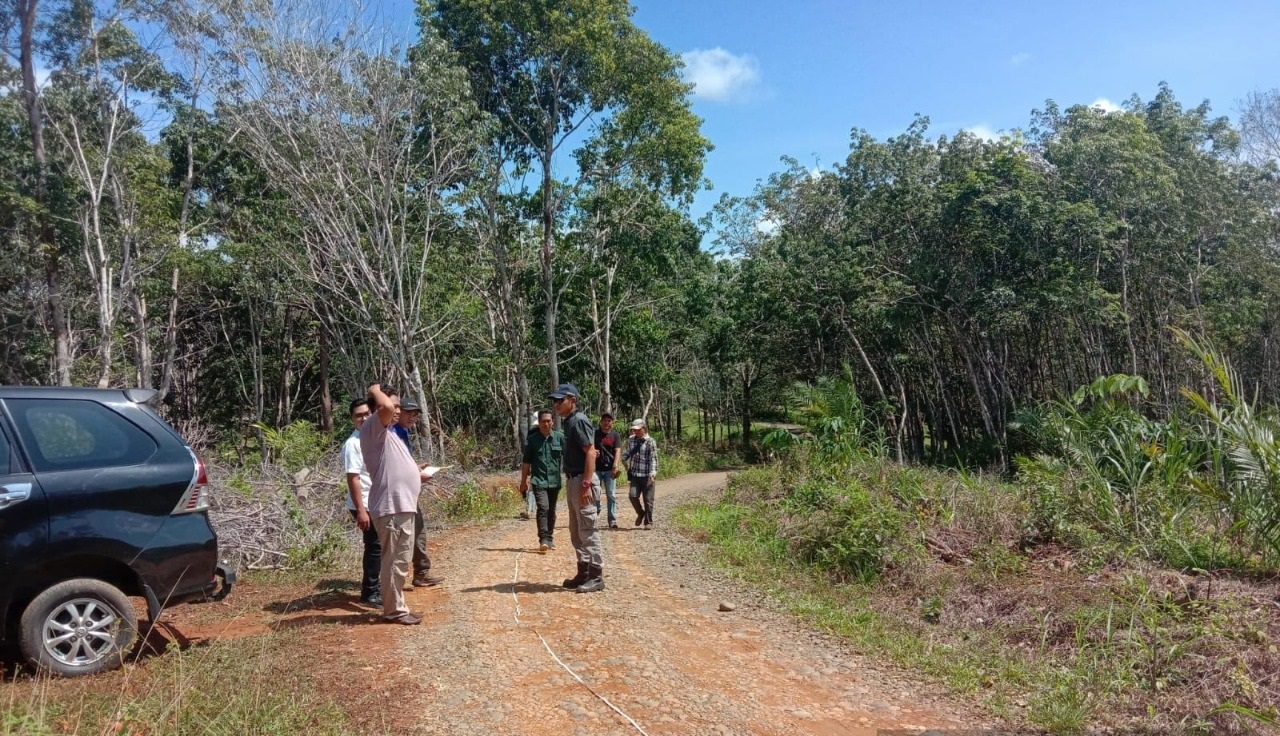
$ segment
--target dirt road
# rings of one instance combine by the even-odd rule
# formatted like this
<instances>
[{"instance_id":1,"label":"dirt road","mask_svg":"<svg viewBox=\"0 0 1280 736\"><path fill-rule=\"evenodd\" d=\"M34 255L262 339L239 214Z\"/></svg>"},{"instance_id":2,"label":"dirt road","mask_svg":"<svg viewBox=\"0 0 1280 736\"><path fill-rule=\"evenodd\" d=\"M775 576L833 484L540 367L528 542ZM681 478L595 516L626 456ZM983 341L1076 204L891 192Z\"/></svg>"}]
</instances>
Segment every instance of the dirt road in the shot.
<instances>
[{"instance_id":1,"label":"dirt road","mask_svg":"<svg viewBox=\"0 0 1280 736\"><path fill-rule=\"evenodd\" d=\"M579 595L560 586L575 568L562 503L556 550L544 556L536 553L534 521L507 520L490 527L455 531L445 535L433 557L447 579L443 589L411 593L410 604L428 616L423 626L396 630L396 656L380 662L376 668L412 677L415 690L396 723L424 734L525 734L529 736L629 734L875 734L878 729L974 728L986 725L929 688L910 683L803 628L698 563L696 550L667 524L667 511L681 499L723 486L724 474L703 474L660 482L655 530L633 529L634 515L621 490L618 531L605 531L605 592ZM734 611L718 611L720 602L733 603Z\"/></svg>"}]
</instances>

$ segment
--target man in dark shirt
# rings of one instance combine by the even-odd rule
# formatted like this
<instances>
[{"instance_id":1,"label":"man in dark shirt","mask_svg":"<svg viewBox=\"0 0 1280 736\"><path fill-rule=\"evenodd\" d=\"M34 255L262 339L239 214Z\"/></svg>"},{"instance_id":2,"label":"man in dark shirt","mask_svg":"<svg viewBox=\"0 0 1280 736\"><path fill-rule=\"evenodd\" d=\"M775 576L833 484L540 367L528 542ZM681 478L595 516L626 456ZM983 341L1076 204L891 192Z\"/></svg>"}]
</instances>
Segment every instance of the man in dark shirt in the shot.
<instances>
[{"instance_id":1,"label":"man in dark shirt","mask_svg":"<svg viewBox=\"0 0 1280 736\"><path fill-rule=\"evenodd\" d=\"M564 421L565 447L563 461L564 472L567 479L566 493L569 509L570 533L578 564L577 575L564 581L564 587L586 593L604 589L602 570L602 550L597 526L598 514L596 505L600 496L600 488L596 473L595 427L587 416L578 409L579 391L573 384L562 384L548 396L553 400L556 412Z\"/></svg>"},{"instance_id":2,"label":"man in dark shirt","mask_svg":"<svg viewBox=\"0 0 1280 736\"><path fill-rule=\"evenodd\" d=\"M553 420L551 411L539 411L537 427L529 431L526 441L521 470L520 492L528 498L531 493L535 499L540 553L545 553L550 549L554 549L555 508L560 490L564 435L561 431L552 429Z\"/></svg>"},{"instance_id":3,"label":"man in dark shirt","mask_svg":"<svg viewBox=\"0 0 1280 736\"><path fill-rule=\"evenodd\" d=\"M596 475L605 493L607 502L607 517L609 528L618 529L617 520L616 486L615 482L621 471L620 455L622 450L622 443L619 433L613 430L614 418L611 413L606 412L601 415L600 426L595 432L595 444L597 451ZM600 503L598 499L596 505L597 515L600 510Z\"/></svg>"}]
</instances>

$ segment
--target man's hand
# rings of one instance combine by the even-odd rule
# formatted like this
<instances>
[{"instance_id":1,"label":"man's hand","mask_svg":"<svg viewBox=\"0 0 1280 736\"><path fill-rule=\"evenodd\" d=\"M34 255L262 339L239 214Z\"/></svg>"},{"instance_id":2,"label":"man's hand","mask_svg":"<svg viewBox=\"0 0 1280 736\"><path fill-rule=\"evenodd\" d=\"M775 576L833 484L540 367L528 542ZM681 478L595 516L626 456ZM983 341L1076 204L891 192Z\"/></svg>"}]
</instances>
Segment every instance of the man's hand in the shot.
<instances>
[{"instance_id":1,"label":"man's hand","mask_svg":"<svg viewBox=\"0 0 1280 736\"><path fill-rule=\"evenodd\" d=\"M580 501L583 506L591 503L591 492L592 486L591 479L584 475L581 487Z\"/></svg>"},{"instance_id":2,"label":"man's hand","mask_svg":"<svg viewBox=\"0 0 1280 736\"><path fill-rule=\"evenodd\" d=\"M357 511L356 520L357 527L363 532L368 531L371 525L371 519L367 509L363 508Z\"/></svg>"},{"instance_id":3,"label":"man's hand","mask_svg":"<svg viewBox=\"0 0 1280 736\"><path fill-rule=\"evenodd\" d=\"M621 468L615 468L612 472L612 476L615 480L616 479L620 476L621 472Z\"/></svg>"},{"instance_id":4,"label":"man's hand","mask_svg":"<svg viewBox=\"0 0 1280 736\"><path fill-rule=\"evenodd\" d=\"M522 496L524 496L528 493L529 485L527 478L521 481L519 488L519 491Z\"/></svg>"}]
</instances>

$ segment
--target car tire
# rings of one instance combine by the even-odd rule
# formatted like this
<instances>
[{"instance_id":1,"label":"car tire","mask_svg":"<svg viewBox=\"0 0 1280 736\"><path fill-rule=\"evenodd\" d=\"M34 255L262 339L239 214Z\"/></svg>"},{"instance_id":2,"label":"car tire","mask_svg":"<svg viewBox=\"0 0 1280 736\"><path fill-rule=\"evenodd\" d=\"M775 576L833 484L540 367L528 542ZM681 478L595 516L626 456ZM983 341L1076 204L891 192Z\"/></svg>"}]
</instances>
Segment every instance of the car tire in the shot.
<instances>
[{"instance_id":1,"label":"car tire","mask_svg":"<svg viewBox=\"0 0 1280 736\"><path fill-rule=\"evenodd\" d=\"M94 674L119 667L137 637L137 617L130 600L115 586L97 579L79 578L58 583L36 596L23 612L20 622L19 650L22 656L39 670L67 677Z\"/></svg>"}]
</instances>

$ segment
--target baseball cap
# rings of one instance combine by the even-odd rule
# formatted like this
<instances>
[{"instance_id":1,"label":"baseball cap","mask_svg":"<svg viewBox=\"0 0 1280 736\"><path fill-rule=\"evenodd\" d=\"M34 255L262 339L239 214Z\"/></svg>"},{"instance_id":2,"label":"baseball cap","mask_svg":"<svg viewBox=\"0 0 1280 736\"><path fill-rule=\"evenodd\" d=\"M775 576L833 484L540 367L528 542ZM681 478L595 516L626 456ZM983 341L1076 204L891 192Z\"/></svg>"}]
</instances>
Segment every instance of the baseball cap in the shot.
<instances>
[{"instance_id":1,"label":"baseball cap","mask_svg":"<svg viewBox=\"0 0 1280 736\"><path fill-rule=\"evenodd\" d=\"M646 427L646 423L644 419L636 419L630 424L631 429L637 429Z\"/></svg>"},{"instance_id":2,"label":"baseball cap","mask_svg":"<svg viewBox=\"0 0 1280 736\"><path fill-rule=\"evenodd\" d=\"M572 384L567 383L563 383L558 386L556 390L548 394L548 397L554 399L562 399L571 396L576 398L580 395L577 387Z\"/></svg>"},{"instance_id":3,"label":"baseball cap","mask_svg":"<svg viewBox=\"0 0 1280 736\"><path fill-rule=\"evenodd\" d=\"M421 407L415 402L411 401L401 402L401 412L417 411L421 411Z\"/></svg>"}]
</instances>

